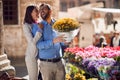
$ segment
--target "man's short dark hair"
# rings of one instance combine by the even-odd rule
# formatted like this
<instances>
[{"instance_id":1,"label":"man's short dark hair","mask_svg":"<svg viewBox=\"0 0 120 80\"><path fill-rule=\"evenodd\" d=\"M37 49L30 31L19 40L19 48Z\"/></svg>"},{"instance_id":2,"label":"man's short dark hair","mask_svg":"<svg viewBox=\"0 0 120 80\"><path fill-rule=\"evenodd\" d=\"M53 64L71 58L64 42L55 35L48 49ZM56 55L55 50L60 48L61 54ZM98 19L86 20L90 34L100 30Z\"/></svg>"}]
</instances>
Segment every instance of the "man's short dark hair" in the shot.
<instances>
[{"instance_id":1,"label":"man's short dark hair","mask_svg":"<svg viewBox=\"0 0 120 80\"><path fill-rule=\"evenodd\" d=\"M39 8L41 9L43 6L48 8L48 10L51 10L51 6L49 4L43 3L42 3Z\"/></svg>"}]
</instances>

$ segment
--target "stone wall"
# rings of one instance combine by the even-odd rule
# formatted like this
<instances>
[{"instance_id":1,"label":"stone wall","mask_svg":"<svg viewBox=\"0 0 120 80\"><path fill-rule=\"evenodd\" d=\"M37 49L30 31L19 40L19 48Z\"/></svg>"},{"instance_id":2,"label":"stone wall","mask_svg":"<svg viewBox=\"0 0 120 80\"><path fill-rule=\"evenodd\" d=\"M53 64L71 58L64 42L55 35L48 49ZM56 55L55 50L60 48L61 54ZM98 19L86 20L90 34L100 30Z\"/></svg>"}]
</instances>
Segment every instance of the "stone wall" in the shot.
<instances>
[{"instance_id":1,"label":"stone wall","mask_svg":"<svg viewBox=\"0 0 120 80\"><path fill-rule=\"evenodd\" d=\"M3 73L7 72L9 75L14 77L15 75L15 69L12 65L11 67L10 60L9 61L6 54L4 54L4 31L3 20L2 13L3 15L2 10L2 1L0 0L0 77Z\"/></svg>"},{"instance_id":2,"label":"stone wall","mask_svg":"<svg viewBox=\"0 0 120 80\"><path fill-rule=\"evenodd\" d=\"M0 38L0 55L3 54L3 48L2 43L3 45L2 40L3 42L2 35L3 37L2 27L3 29L2 24L2 4L1 0L0 1L0 35L1 33Z\"/></svg>"},{"instance_id":3,"label":"stone wall","mask_svg":"<svg viewBox=\"0 0 120 80\"><path fill-rule=\"evenodd\" d=\"M13 26L9 26L7 27L6 25L4 32L4 37L5 35L4 40L5 45L4 43L5 47L5 51L8 55L9 56L23 56L24 50L22 49L26 48L23 46L26 44L23 44L23 39L25 38L22 38L22 33L23 35L22 31L21 27L22 28L22 26L20 27L21 26L11 27Z\"/></svg>"},{"instance_id":4,"label":"stone wall","mask_svg":"<svg viewBox=\"0 0 120 80\"><path fill-rule=\"evenodd\" d=\"M59 0L18 0L18 16L19 24L17 25L3 25L4 27L4 37L5 35L4 39L5 47L5 51L9 57L22 57L26 54L24 54L26 49L27 43L26 44L26 39L25 39L22 27L23 27L23 21L26 7L31 4L39 4L44 2L49 4L52 5L53 11L53 17L58 18L59 4Z\"/></svg>"}]
</instances>

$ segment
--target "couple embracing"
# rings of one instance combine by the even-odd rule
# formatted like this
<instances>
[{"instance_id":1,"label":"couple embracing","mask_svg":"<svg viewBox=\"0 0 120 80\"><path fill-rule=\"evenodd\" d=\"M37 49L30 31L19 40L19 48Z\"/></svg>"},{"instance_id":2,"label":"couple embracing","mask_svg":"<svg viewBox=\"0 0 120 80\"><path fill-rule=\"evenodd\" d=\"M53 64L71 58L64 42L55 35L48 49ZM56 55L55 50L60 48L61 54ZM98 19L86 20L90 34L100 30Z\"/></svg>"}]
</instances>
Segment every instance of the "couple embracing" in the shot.
<instances>
[{"instance_id":1,"label":"couple embracing","mask_svg":"<svg viewBox=\"0 0 120 80\"><path fill-rule=\"evenodd\" d=\"M62 61L61 60L61 46L66 44L63 34L62 36L57 36L56 32L52 29L52 25L54 24L55 20L51 18L51 11L52 13L51 7L47 4L41 4L38 11L37 6L29 6L26 8L26 12L25 14L23 30L28 44L27 43L27 47L25 55L25 60L29 76L29 80L38 80L38 74L39 70L40 70L42 77L43 80L65 80L65 69ZM43 21L39 22L37 21L39 16L39 13ZM39 65L38 64L38 60L40 61ZM37 67L39 66L39 68Z\"/></svg>"}]
</instances>

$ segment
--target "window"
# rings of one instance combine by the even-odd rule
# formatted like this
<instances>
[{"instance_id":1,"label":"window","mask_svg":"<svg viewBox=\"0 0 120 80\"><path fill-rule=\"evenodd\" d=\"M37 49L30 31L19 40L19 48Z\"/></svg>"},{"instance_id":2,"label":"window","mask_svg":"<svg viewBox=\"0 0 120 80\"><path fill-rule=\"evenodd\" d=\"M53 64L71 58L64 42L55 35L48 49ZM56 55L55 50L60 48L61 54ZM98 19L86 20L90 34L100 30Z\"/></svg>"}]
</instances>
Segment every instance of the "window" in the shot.
<instances>
[{"instance_id":1,"label":"window","mask_svg":"<svg viewBox=\"0 0 120 80\"><path fill-rule=\"evenodd\" d=\"M61 6L60 10L63 11L67 11L67 4L68 3L64 2L59 3L61 4L60 8Z\"/></svg>"},{"instance_id":2,"label":"window","mask_svg":"<svg viewBox=\"0 0 120 80\"><path fill-rule=\"evenodd\" d=\"M82 2L81 0L78 0L78 6L81 6Z\"/></svg>"},{"instance_id":3,"label":"window","mask_svg":"<svg viewBox=\"0 0 120 80\"><path fill-rule=\"evenodd\" d=\"M3 24L6 25L11 25L18 24L18 1L16 0L2 0L3 2Z\"/></svg>"},{"instance_id":4,"label":"window","mask_svg":"<svg viewBox=\"0 0 120 80\"><path fill-rule=\"evenodd\" d=\"M119 10L120 6L120 0L114 0L114 8L118 8Z\"/></svg>"},{"instance_id":5,"label":"window","mask_svg":"<svg viewBox=\"0 0 120 80\"><path fill-rule=\"evenodd\" d=\"M86 5L90 3L89 1L85 1L84 3L83 1L83 5Z\"/></svg>"},{"instance_id":6,"label":"window","mask_svg":"<svg viewBox=\"0 0 120 80\"><path fill-rule=\"evenodd\" d=\"M75 2L74 1L70 1L69 5L70 9L71 7L75 7Z\"/></svg>"}]
</instances>

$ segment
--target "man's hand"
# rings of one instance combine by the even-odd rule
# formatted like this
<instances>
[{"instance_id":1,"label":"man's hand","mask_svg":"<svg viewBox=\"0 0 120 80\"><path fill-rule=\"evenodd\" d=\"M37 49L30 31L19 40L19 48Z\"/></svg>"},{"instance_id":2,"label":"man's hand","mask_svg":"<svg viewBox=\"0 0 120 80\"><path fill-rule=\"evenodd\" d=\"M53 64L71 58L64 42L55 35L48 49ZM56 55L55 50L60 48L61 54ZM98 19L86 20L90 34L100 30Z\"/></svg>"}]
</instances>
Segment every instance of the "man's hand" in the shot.
<instances>
[{"instance_id":1,"label":"man's hand","mask_svg":"<svg viewBox=\"0 0 120 80\"><path fill-rule=\"evenodd\" d=\"M66 40L64 39L64 35L65 34L61 35L53 39L53 43L64 42L65 44Z\"/></svg>"},{"instance_id":2,"label":"man's hand","mask_svg":"<svg viewBox=\"0 0 120 80\"><path fill-rule=\"evenodd\" d=\"M43 29L43 24L42 23L38 23L38 26L41 28L39 29Z\"/></svg>"}]
</instances>

